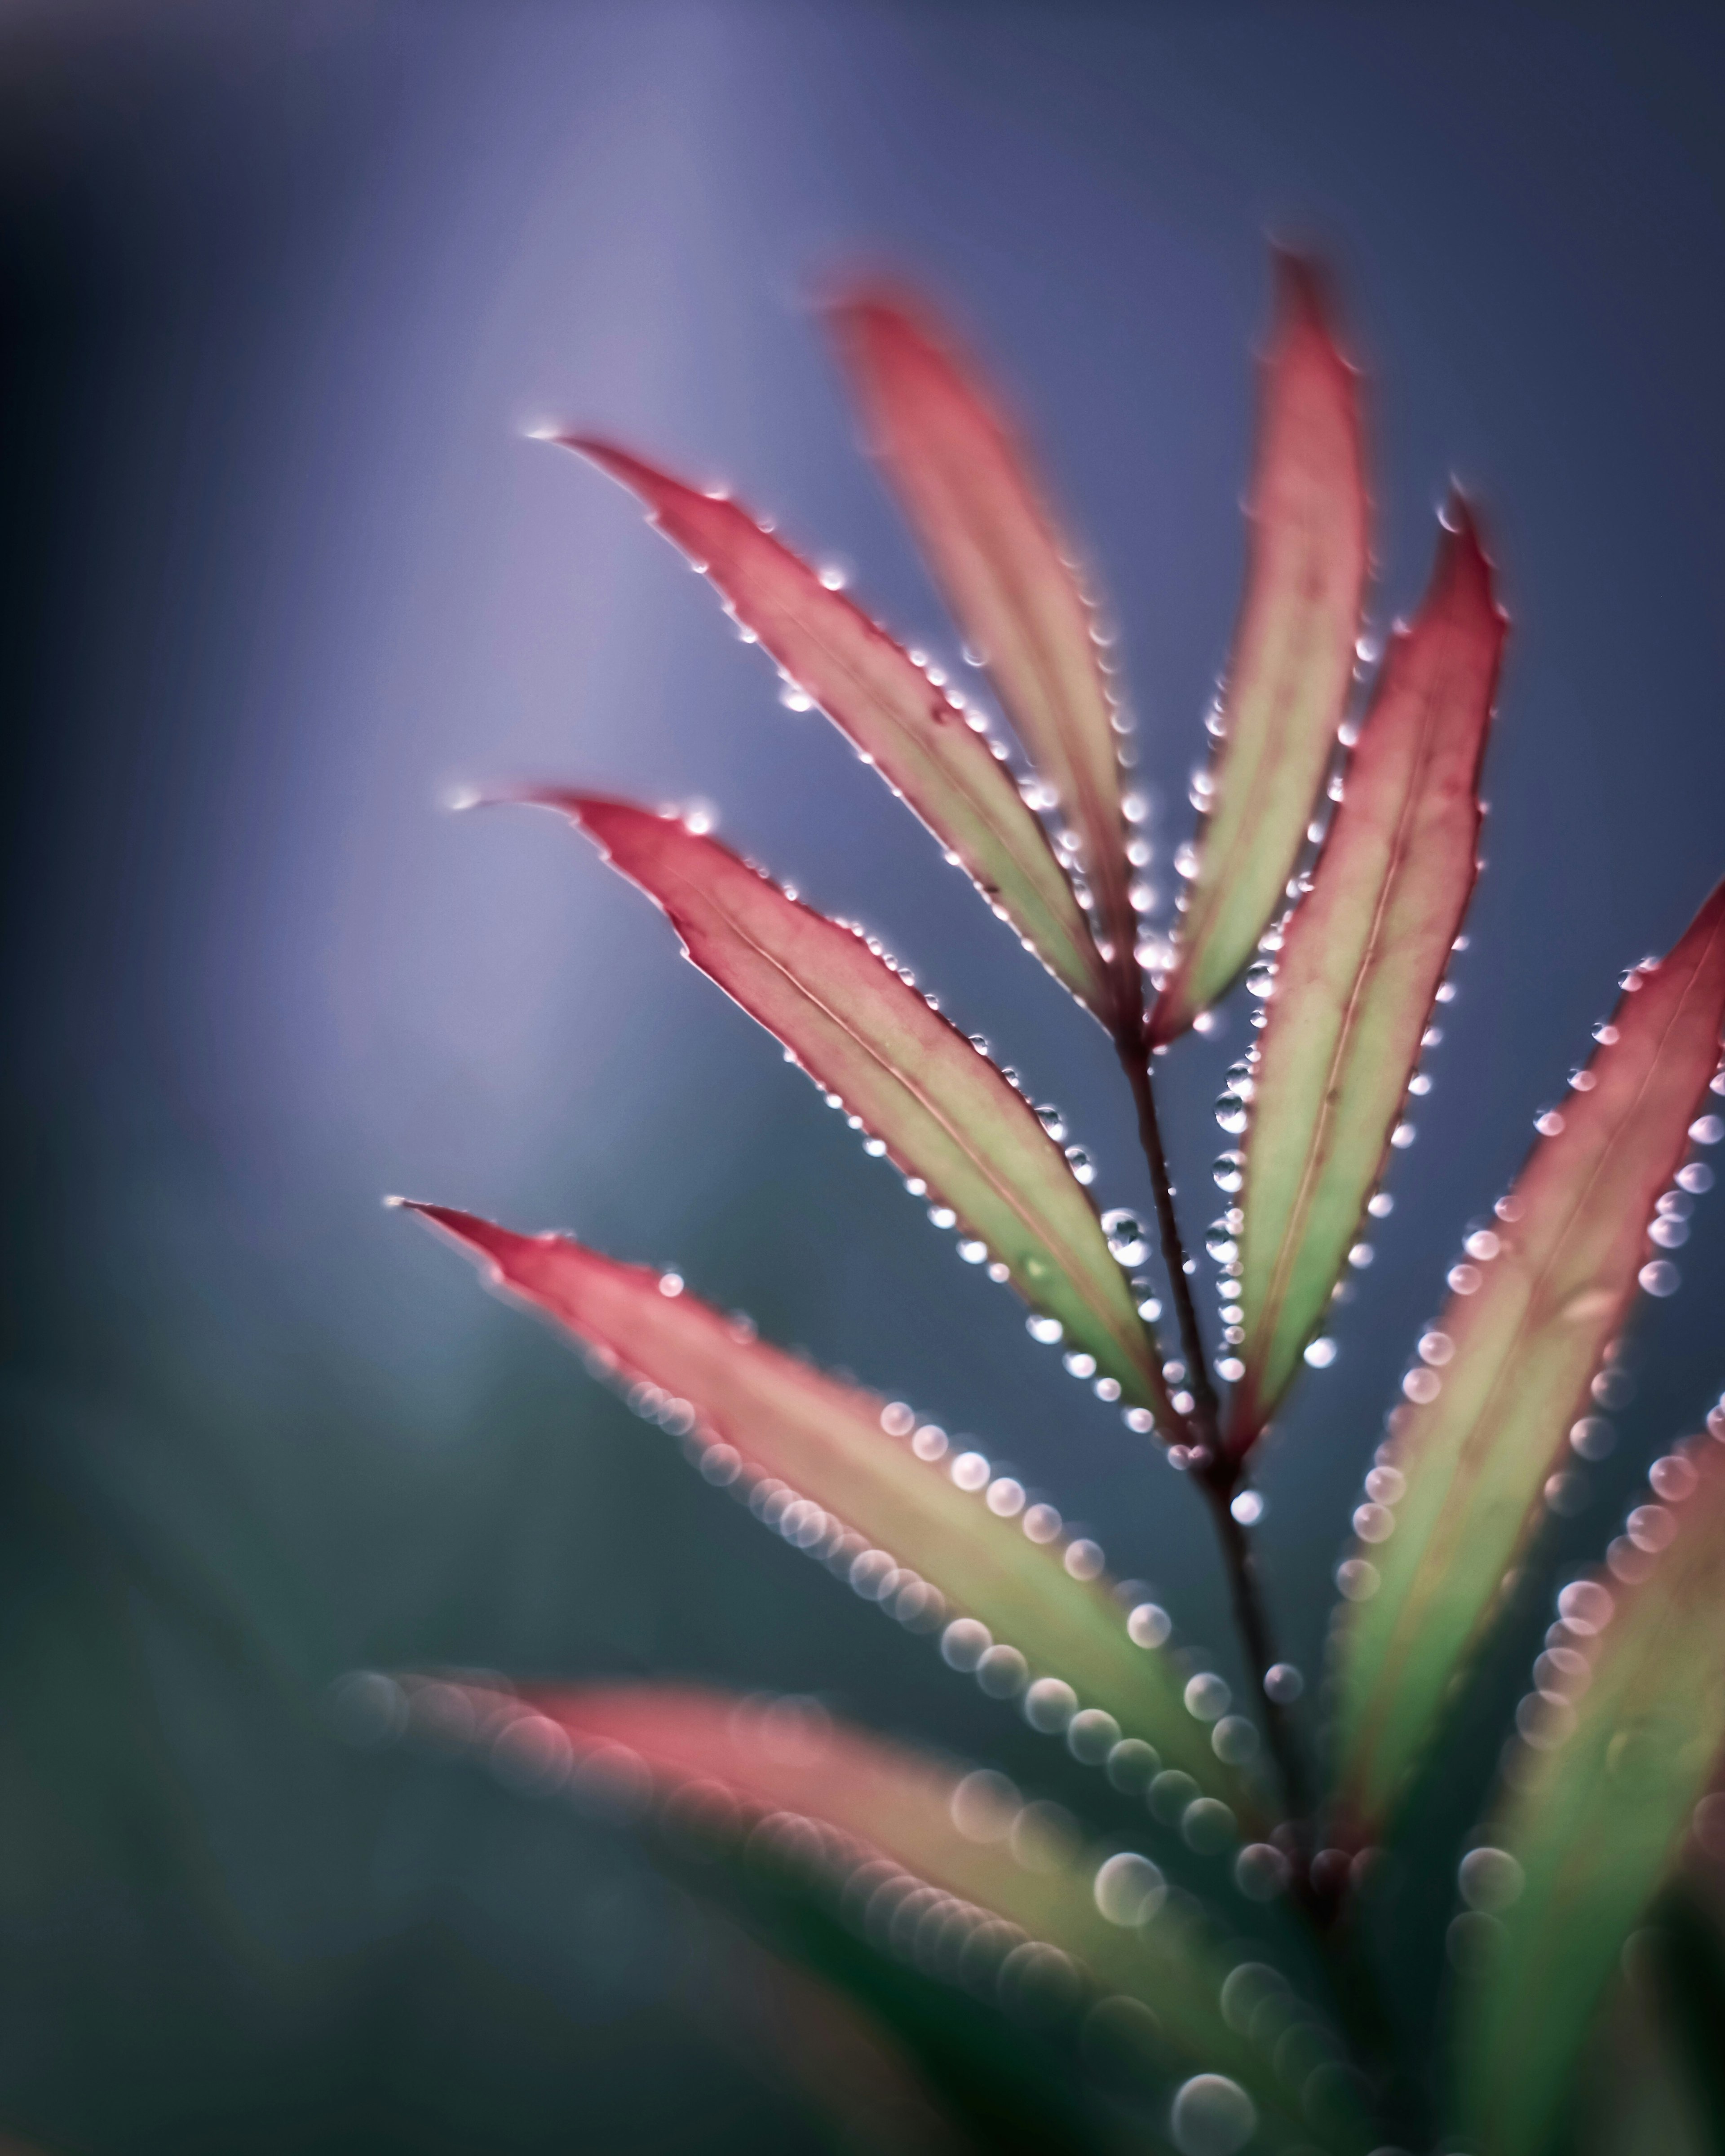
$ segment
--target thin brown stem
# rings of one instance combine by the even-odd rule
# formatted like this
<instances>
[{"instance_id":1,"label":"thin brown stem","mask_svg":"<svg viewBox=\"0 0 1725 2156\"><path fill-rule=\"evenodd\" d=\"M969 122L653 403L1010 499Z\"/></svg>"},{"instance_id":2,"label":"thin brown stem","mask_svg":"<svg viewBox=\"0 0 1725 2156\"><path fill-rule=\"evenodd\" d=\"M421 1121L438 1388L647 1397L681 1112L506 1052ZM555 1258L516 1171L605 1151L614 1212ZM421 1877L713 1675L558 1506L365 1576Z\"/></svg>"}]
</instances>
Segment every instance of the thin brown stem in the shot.
<instances>
[{"instance_id":1,"label":"thin brown stem","mask_svg":"<svg viewBox=\"0 0 1725 2156\"><path fill-rule=\"evenodd\" d=\"M1230 1504L1240 1482L1239 1466L1214 1459L1199 1477L1209 1503L1224 1556L1235 1615L1257 1687L1263 1700L1271 1752L1281 1777L1288 1813L1302 1841L1297 1861L1303 1872L1312 1853L1305 1844L1309 1836L1313 1809L1311 1784L1298 1736L1285 1708L1266 1688L1265 1679L1279 1661L1258 1582L1255 1559L1246 1529L1233 1513Z\"/></svg>"},{"instance_id":2,"label":"thin brown stem","mask_svg":"<svg viewBox=\"0 0 1725 2156\"><path fill-rule=\"evenodd\" d=\"M1132 1089L1137 1114L1140 1137L1150 1174L1163 1256L1168 1276L1189 1386L1195 1403L1194 1421L1197 1437L1214 1457L1219 1449L1219 1413L1200 1332L1153 1096L1147 1050L1142 1037L1136 1043L1122 1039L1118 1045L1120 1059Z\"/></svg>"}]
</instances>

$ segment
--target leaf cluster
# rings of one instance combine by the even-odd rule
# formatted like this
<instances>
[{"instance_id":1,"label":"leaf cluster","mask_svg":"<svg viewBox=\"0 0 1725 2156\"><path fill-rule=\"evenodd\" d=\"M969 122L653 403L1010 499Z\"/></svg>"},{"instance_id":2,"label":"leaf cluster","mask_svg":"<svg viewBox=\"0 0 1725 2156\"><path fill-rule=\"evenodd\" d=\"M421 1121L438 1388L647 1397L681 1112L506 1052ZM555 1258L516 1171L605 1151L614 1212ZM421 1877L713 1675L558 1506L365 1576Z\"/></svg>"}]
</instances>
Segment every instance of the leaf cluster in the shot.
<instances>
[{"instance_id":1,"label":"leaf cluster","mask_svg":"<svg viewBox=\"0 0 1725 2156\"><path fill-rule=\"evenodd\" d=\"M1168 1613L1109 1582L1103 1552L1010 1476L900 1402L819 1373L700 1301L681 1279L434 1204L414 1209L473 1255L495 1285L561 1327L703 1474L1095 1772L1100 1831L983 1767L836 1724L818 1704L635 1685L529 1691L432 1677L405 1680L398 1705L413 1725L479 1746L516 1785L627 1811L663 1857L747 1911L761 1936L893 2034L926 2146L1365 2152L1393 2138L1532 2156L1582 2131L1569 2097L1584 2054L1624 2022L1625 1970L1665 1959L1686 1972L1658 2025L1676 2058L1719 1999L1706 1863L1725 1851L1725 1410L1666 1450L1597 1568L1559 1582L1542 1650L1507 1727L1485 1818L1448 1856L1455 1890L1435 1925L1386 1925L1417 1817L1459 1729L1491 1711L1485 1673L1574 1471L1610 1441L1599 1409L1638 1296L1668 1294L1708 1147L1724 1134L1725 885L1665 957L1635 966L1519 1173L1447 1272L1448 1299L1412 1354L1337 1565L1324 1753L1313 1765L1296 1671L1274 1653L1251 1547L1253 1460L1305 1369L1328 1360L1327 1312L1371 1230L1434 1045L1478 864L1480 787L1507 625L1475 513L1458 497L1443 512L1425 600L1379 654L1363 637L1372 536L1358 387L1317 271L1284 258L1260 412L1245 587L1170 927L1158 925L1131 716L1076 553L998 404L924 304L884 287L850 294L830 318L871 442L999 711L906 650L747 510L587 436L567 444L632 491L782 672L789 698L825 712L1112 1044L1142 1136L1155 1218L1097 1213L1064 1130L862 930L826 918L687 818L570 790L520 795L563 814L666 914L688 957L764 1026L974 1263L1024 1298L1029 1327L1142 1444L1161 1445L1214 1520L1258 1696L1248 1702L1175 1659ZM1158 1121L1157 1066L1244 976L1257 1036L1222 1097L1215 1317L1202 1317ZM1446 2003L1435 2046L1387 2004L1386 1957L1421 1962Z\"/></svg>"}]
</instances>

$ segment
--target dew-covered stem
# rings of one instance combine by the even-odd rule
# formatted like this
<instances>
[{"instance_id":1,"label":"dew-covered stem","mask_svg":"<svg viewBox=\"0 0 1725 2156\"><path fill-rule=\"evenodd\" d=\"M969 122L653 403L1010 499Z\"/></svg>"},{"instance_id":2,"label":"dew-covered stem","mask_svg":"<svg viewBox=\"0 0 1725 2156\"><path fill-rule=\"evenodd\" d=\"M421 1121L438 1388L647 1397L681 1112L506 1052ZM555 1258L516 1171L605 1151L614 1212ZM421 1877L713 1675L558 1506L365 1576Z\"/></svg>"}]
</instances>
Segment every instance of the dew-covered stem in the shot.
<instances>
[{"instance_id":1,"label":"dew-covered stem","mask_svg":"<svg viewBox=\"0 0 1725 2156\"><path fill-rule=\"evenodd\" d=\"M1149 1172L1157 1214L1161 1249L1169 1281L1187 1377L1185 1381L1195 1403L1192 1418L1195 1439L1214 1455L1218 1446L1219 1411L1193 1296L1153 1096L1146 1043L1142 1039L1137 1043L1123 1040L1119 1045L1120 1060L1133 1092L1141 1140Z\"/></svg>"},{"instance_id":2,"label":"dew-covered stem","mask_svg":"<svg viewBox=\"0 0 1725 2156\"><path fill-rule=\"evenodd\" d=\"M1298 1737L1285 1706L1266 1687L1266 1675L1279 1662L1258 1580L1255 1559L1247 1528L1230 1510L1239 1477L1238 1466L1217 1459L1200 1472L1199 1480L1208 1499L1222 1547L1235 1615L1259 1697L1263 1702L1271 1749L1281 1778L1287 1810L1302 1840L1296 1866L1303 1876L1312 1853L1304 1845L1309 1836L1313 1809L1311 1784Z\"/></svg>"}]
</instances>

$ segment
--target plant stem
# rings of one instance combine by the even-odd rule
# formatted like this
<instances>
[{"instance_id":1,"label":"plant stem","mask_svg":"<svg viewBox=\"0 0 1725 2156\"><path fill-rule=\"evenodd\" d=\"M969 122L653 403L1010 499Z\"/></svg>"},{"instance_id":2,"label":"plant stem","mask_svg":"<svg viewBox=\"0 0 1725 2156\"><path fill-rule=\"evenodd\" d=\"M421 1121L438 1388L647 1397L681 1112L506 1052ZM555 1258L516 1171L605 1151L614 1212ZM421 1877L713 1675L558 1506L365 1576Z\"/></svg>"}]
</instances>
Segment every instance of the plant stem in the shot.
<instances>
[{"instance_id":1,"label":"plant stem","mask_svg":"<svg viewBox=\"0 0 1725 2156\"><path fill-rule=\"evenodd\" d=\"M1195 1430L1199 1441L1215 1456L1219 1445L1219 1410L1193 1296L1153 1096L1147 1050L1142 1034L1137 1042L1120 1040L1117 1049L1136 1102L1140 1137L1150 1174L1164 1265L1168 1275L1189 1386L1195 1402Z\"/></svg>"},{"instance_id":2,"label":"plant stem","mask_svg":"<svg viewBox=\"0 0 1725 2156\"><path fill-rule=\"evenodd\" d=\"M1264 1690L1264 1678L1278 1660L1258 1581L1255 1560L1247 1531L1230 1508L1240 1480L1237 1464L1216 1460L1199 1477L1210 1505L1226 1563L1235 1616L1264 1706L1271 1751L1281 1776L1289 1816L1303 1839L1309 1835L1313 1808L1311 1785L1297 1734L1284 1707ZM1312 1852L1301 1846L1302 1869Z\"/></svg>"}]
</instances>

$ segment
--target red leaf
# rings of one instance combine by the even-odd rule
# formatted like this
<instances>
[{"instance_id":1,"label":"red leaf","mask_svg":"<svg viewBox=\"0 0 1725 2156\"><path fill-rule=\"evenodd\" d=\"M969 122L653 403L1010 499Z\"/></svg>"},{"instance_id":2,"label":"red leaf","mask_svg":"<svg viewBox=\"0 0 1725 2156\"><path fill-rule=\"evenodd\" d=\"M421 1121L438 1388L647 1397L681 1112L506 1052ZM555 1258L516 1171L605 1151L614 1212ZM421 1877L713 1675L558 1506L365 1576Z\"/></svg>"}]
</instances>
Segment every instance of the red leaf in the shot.
<instances>
[{"instance_id":1,"label":"red leaf","mask_svg":"<svg viewBox=\"0 0 1725 2156\"><path fill-rule=\"evenodd\" d=\"M1021 450L947 332L935 326L926 306L876 289L855 293L833 310L840 346L878 453L969 647L982 655L1005 712L1074 834L1113 973L1122 1038L1136 1042L1142 1028L1142 997L1135 957L1137 924L1130 898L1113 697L1100 665L1093 612Z\"/></svg>"},{"instance_id":2,"label":"red leaf","mask_svg":"<svg viewBox=\"0 0 1725 2156\"><path fill-rule=\"evenodd\" d=\"M1086 1562L1069 1571L1057 1517L1045 1507L1014 1514L993 1510L973 1484L954 1481L952 1458L926 1459L911 1447L910 1414L769 1347L680 1287L669 1295L658 1273L617 1262L558 1235L526 1237L449 1208L413 1206L489 1267L501 1286L544 1312L599 1355L619 1383L654 1387L663 1420L732 1454L707 1460L708 1471L753 1487L776 1482L787 1502L804 1500L826 1514L823 1547L837 1527L847 1538L829 1561L875 1599L914 1599L916 1620L928 1626L959 1615L985 1625L989 1639L1021 1656L1019 1678L1054 1677L1217 1796L1248 1815L1252 1806L1183 1704L1183 1680L1168 1655L1133 1643L1125 1609ZM962 1459L988 1474L978 1454Z\"/></svg>"},{"instance_id":3,"label":"red leaf","mask_svg":"<svg viewBox=\"0 0 1725 2156\"><path fill-rule=\"evenodd\" d=\"M1542 1119L1543 1137L1490 1229L1469 1240L1469 1263L1450 1276L1455 1291L1425 1342L1381 1468L1390 1484L1373 1514L1366 1563L1377 1591L1350 1605L1340 1637L1338 1734L1345 1804L1363 1832L1379 1823L1433 1738L1457 1673L1478 1651L1509 1573L1541 1518L1543 1485L1568 1453L1565 1437L1609 1343L1621 1330L1650 1250L1649 1217L1688 1148L1688 1127L1717 1067L1725 1007L1725 883L1719 885L1665 960L1630 973L1610 1025L1562 1109Z\"/></svg>"},{"instance_id":4,"label":"red leaf","mask_svg":"<svg viewBox=\"0 0 1725 2156\"><path fill-rule=\"evenodd\" d=\"M693 961L783 1042L811 1075L883 1143L891 1159L1003 1264L1029 1303L1058 1322L1072 1351L1088 1353L1130 1401L1153 1412L1165 1433L1183 1426L1167 1399L1159 1360L1091 1204L1032 1110L989 1060L855 933L811 911L712 839L691 834L679 820L594 796L559 793L536 797L576 820L614 865L664 907Z\"/></svg>"},{"instance_id":5,"label":"red leaf","mask_svg":"<svg viewBox=\"0 0 1725 2156\"><path fill-rule=\"evenodd\" d=\"M1435 998L1476 878L1480 772L1506 624L1471 515L1458 501L1420 619L1393 642L1313 881L1286 934L1256 1070L1243 1197L1242 1273L1245 1373L1234 1399L1232 1449L1241 1453L1255 1440L1300 1369L1301 1353L1322 1319L1386 1157Z\"/></svg>"},{"instance_id":6,"label":"red leaf","mask_svg":"<svg viewBox=\"0 0 1725 2156\"><path fill-rule=\"evenodd\" d=\"M1262 377L1260 429L1250 518L1250 554L1245 596L1221 704L1222 739L1213 771L1210 806L1181 928L1178 957L1151 1016L1153 1040L1169 1042L1221 997L1249 963L1259 937L1283 901L1349 696L1367 565L1367 517L1356 376L1335 345L1320 284L1310 265L1281 255L1276 341Z\"/></svg>"},{"instance_id":7,"label":"red leaf","mask_svg":"<svg viewBox=\"0 0 1725 2156\"><path fill-rule=\"evenodd\" d=\"M565 444L585 455L647 504L653 521L707 577L780 669L833 720L970 875L985 896L1063 983L1106 1024L1112 1005L1107 975L1084 913L1040 824L984 737L963 721L959 706L845 595L825 587L814 572L735 502L701 495L624 452L591 439L570 438Z\"/></svg>"}]
</instances>

